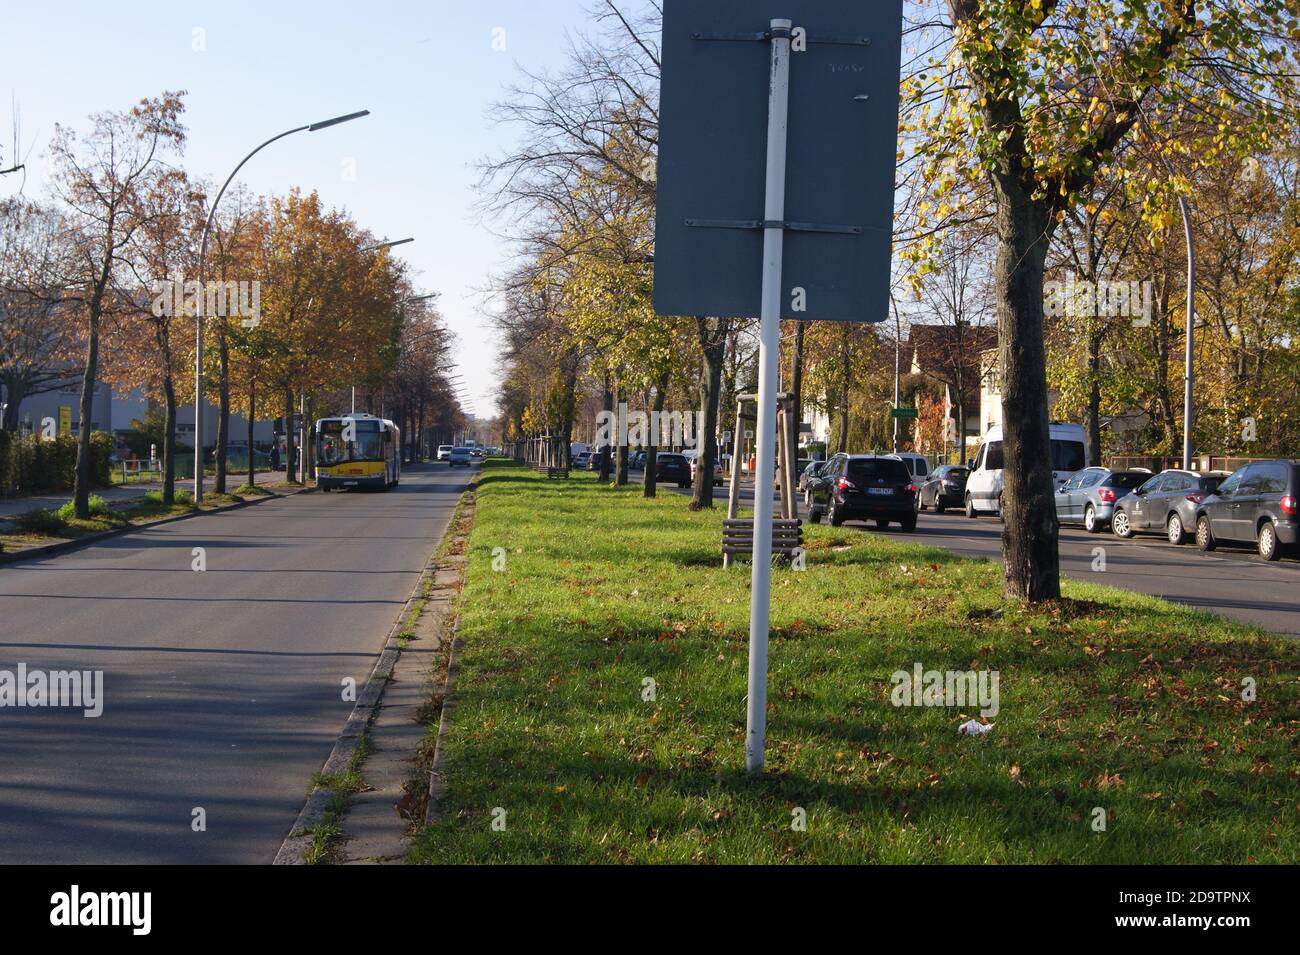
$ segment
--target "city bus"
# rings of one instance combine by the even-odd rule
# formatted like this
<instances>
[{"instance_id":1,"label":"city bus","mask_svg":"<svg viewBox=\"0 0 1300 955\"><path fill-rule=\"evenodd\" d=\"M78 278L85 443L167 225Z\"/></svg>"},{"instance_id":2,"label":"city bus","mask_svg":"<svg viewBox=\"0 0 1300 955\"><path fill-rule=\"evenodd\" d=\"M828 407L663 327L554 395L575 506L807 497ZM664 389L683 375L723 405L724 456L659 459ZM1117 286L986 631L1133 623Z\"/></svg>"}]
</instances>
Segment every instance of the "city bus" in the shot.
<instances>
[{"instance_id":1,"label":"city bus","mask_svg":"<svg viewBox=\"0 0 1300 955\"><path fill-rule=\"evenodd\" d=\"M392 421L367 414L357 414L324 418L315 421L316 485L323 491L346 488L373 488L385 490L399 484L401 467L401 437L399 429Z\"/></svg>"}]
</instances>

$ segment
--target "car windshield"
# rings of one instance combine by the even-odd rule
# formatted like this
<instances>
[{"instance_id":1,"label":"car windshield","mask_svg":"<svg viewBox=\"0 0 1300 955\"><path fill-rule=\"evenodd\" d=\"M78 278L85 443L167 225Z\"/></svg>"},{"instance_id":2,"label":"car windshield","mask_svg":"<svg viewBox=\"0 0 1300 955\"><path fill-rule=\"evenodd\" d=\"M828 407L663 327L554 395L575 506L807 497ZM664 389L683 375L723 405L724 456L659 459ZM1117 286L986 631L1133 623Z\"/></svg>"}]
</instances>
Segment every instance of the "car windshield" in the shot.
<instances>
[{"instance_id":1,"label":"car windshield","mask_svg":"<svg viewBox=\"0 0 1300 955\"><path fill-rule=\"evenodd\" d=\"M1121 472L1113 474L1103 483L1107 486L1128 489L1133 489L1140 486L1150 479L1150 475L1143 472Z\"/></svg>"},{"instance_id":2,"label":"car windshield","mask_svg":"<svg viewBox=\"0 0 1300 955\"><path fill-rule=\"evenodd\" d=\"M662 464L666 463L673 464L685 464L686 458L679 454L670 454L660 453L656 455L657 463Z\"/></svg>"},{"instance_id":3,"label":"car windshield","mask_svg":"<svg viewBox=\"0 0 1300 955\"><path fill-rule=\"evenodd\" d=\"M847 472L850 479L861 480L881 479L893 482L907 482L911 481L911 475L905 464L898 459L850 459Z\"/></svg>"},{"instance_id":4,"label":"car windshield","mask_svg":"<svg viewBox=\"0 0 1300 955\"><path fill-rule=\"evenodd\" d=\"M963 480L967 478L969 474L968 468L952 467L942 476L946 479L957 480Z\"/></svg>"}]
</instances>

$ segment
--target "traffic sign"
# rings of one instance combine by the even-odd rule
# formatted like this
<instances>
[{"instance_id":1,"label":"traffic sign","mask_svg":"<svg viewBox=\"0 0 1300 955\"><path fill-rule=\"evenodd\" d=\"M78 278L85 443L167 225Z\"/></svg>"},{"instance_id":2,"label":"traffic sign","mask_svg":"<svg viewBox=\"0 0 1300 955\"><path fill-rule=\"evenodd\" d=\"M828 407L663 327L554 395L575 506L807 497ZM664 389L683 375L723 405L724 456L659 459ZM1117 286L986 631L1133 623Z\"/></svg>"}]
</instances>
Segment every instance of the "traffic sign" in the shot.
<instances>
[{"instance_id":1,"label":"traffic sign","mask_svg":"<svg viewBox=\"0 0 1300 955\"><path fill-rule=\"evenodd\" d=\"M753 535L745 763L750 772L762 771L765 750L768 640L769 636L779 324L783 318L883 321L888 304L901 36L901 0L665 0L663 18L654 304L661 315L760 316Z\"/></svg>"},{"instance_id":2,"label":"traffic sign","mask_svg":"<svg viewBox=\"0 0 1300 955\"><path fill-rule=\"evenodd\" d=\"M783 271L780 318L882 322L888 314L897 139L902 0L668 0L664 12L657 190L654 304L659 314L755 317L760 311L765 213L766 100L764 91L771 45L770 24L774 16L792 19Z\"/></svg>"}]
</instances>

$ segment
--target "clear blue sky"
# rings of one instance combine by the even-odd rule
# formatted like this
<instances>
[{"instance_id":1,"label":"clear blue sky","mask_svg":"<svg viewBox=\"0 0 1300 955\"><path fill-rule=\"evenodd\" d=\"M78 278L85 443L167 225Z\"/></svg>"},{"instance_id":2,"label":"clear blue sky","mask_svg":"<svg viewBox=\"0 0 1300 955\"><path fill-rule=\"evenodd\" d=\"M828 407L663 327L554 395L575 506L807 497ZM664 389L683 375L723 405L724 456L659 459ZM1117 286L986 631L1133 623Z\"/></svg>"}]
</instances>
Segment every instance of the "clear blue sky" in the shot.
<instances>
[{"instance_id":1,"label":"clear blue sky","mask_svg":"<svg viewBox=\"0 0 1300 955\"><path fill-rule=\"evenodd\" d=\"M37 0L6 5L0 36L0 157L5 168L13 164L10 95L21 110L21 150L29 165L24 193L34 197L46 195L42 160L56 121L84 131L88 113L124 108L164 90L187 89L185 166L192 176L221 182L252 147L284 129L365 108L372 116L321 132L297 134L266 149L241 171L240 181L257 193L284 193L292 186L318 190L326 205L344 208L376 235L417 240L396 250L412 266L423 289L441 293L439 306L459 338L458 364L479 416L492 414L497 354L480 292L506 262L511 250L476 222L473 163L508 147L516 134L487 120L486 110L518 76L517 66L536 72L563 64L566 33L588 28L585 0L426 0L422 2L268 0L188 3ZM0 178L0 196L16 193L21 175ZM505 52L493 51L493 30L504 29ZM344 178L347 160L355 161L355 181Z\"/></svg>"}]
</instances>

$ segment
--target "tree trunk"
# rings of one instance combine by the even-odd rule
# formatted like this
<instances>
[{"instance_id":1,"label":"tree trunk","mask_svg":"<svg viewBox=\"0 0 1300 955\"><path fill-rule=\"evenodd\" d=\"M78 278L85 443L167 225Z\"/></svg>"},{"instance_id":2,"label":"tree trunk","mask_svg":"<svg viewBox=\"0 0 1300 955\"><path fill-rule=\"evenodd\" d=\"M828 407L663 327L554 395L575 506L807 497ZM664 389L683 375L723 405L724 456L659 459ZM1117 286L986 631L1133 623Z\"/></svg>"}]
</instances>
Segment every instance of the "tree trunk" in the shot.
<instances>
[{"instance_id":1,"label":"tree trunk","mask_svg":"<svg viewBox=\"0 0 1300 955\"><path fill-rule=\"evenodd\" d=\"M599 480L602 485L609 482L611 470L611 463L610 442L606 442L600 449ZM602 409L606 413L605 420L609 421L613 411L614 396L610 384L610 377L607 371L603 377Z\"/></svg>"},{"instance_id":2,"label":"tree trunk","mask_svg":"<svg viewBox=\"0 0 1300 955\"><path fill-rule=\"evenodd\" d=\"M696 317L702 354L700 415L696 434L698 463L690 509L695 510L713 507L714 469L718 456L717 432L722 374L729 322L726 318L711 319ZM710 321L717 323L710 328Z\"/></svg>"},{"instance_id":3,"label":"tree trunk","mask_svg":"<svg viewBox=\"0 0 1300 955\"><path fill-rule=\"evenodd\" d=\"M255 402L255 378L250 375L249 383L247 428L248 464L248 484L253 487L256 483L254 448L254 435L256 407Z\"/></svg>"},{"instance_id":4,"label":"tree trunk","mask_svg":"<svg viewBox=\"0 0 1300 955\"><path fill-rule=\"evenodd\" d=\"M171 374L167 373L163 379L164 403L164 442L163 453L164 457L163 490L162 494L163 504L169 506L175 503L175 481L176 417L177 406L174 381ZM196 468L199 463L196 457Z\"/></svg>"},{"instance_id":5,"label":"tree trunk","mask_svg":"<svg viewBox=\"0 0 1300 955\"><path fill-rule=\"evenodd\" d=\"M80 401L80 425L74 487L74 511L77 517L83 519L89 519L89 496L91 477L91 449L90 438L95 384L97 376L97 360L102 289L96 291L89 308L87 354L86 364L83 374Z\"/></svg>"},{"instance_id":6,"label":"tree trunk","mask_svg":"<svg viewBox=\"0 0 1300 955\"><path fill-rule=\"evenodd\" d=\"M4 431L13 432L18 431L20 406L26 395L26 391L22 375L16 374L4 375L2 380L6 387L7 403L4 409L3 420L0 426Z\"/></svg>"},{"instance_id":7,"label":"tree trunk","mask_svg":"<svg viewBox=\"0 0 1300 955\"><path fill-rule=\"evenodd\" d=\"M229 348L225 317L218 318L219 388L219 410L216 441L215 483L214 488L217 494L226 494L228 459L230 412L229 364ZM251 458L251 444L249 450Z\"/></svg>"},{"instance_id":8,"label":"tree trunk","mask_svg":"<svg viewBox=\"0 0 1300 955\"><path fill-rule=\"evenodd\" d=\"M622 429L619 427L616 439L616 446L614 476L614 486L625 486L628 482L628 447L625 441L625 435L621 433ZM617 411L621 406L623 395L622 388L616 384L614 394L614 403L617 419ZM616 419L616 429L619 422Z\"/></svg>"},{"instance_id":9,"label":"tree trunk","mask_svg":"<svg viewBox=\"0 0 1300 955\"><path fill-rule=\"evenodd\" d=\"M1043 204L1018 191L1008 176L999 181L997 221L998 247L995 278L999 332L999 356L1004 384L1002 397L1004 445L1003 529L1004 589L1005 596L1035 602L1059 598L1058 522L1055 508L1049 428L1043 314L1043 289L1046 252L1051 234L1051 218Z\"/></svg>"},{"instance_id":10,"label":"tree trunk","mask_svg":"<svg viewBox=\"0 0 1300 955\"><path fill-rule=\"evenodd\" d=\"M643 497L656 497L658 443L661 437L660 415L664 407L669 376L668 372L664 372L657 383L648 437L646 458L643 476Z\"/></svg>"},{"instance_id":11,"label":"tree trunk","mask_svg":"<svg viewBox=\"0 0 1300 955\"><path fill-rule=\"evenodd\" d=\"M291 388L286 386L284 390L284 420L286 479L287 483L298 483L298 452L294 446L295 435L293 429L294 402Z\"/></svg>"}]
</instances>

